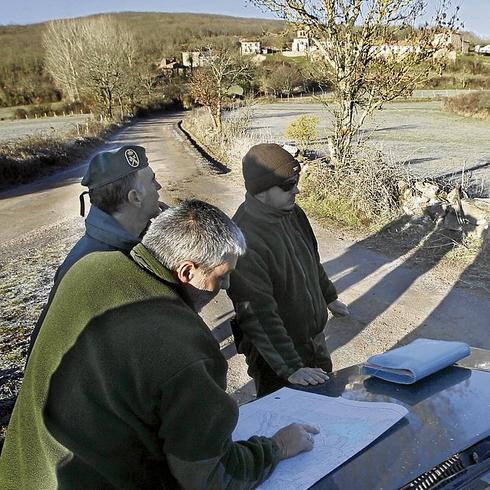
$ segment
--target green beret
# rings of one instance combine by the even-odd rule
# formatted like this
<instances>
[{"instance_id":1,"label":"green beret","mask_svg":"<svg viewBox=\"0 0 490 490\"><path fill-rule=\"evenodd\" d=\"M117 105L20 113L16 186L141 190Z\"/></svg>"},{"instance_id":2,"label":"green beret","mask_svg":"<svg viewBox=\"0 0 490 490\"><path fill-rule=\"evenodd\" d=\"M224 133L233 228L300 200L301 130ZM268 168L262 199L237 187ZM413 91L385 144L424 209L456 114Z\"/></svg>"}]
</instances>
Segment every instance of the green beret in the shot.
<instances>
[{"instance_id":1,"label":"green beret","mask_svg":"<svg viewBox=\"0 0 490 490\"><path fill-rule=\"evenodd\" d=\"M114 182L128 175L138 171L148 166L148 160L143 147L134 145L127 145L111 150L101 152L94 156L90 162L86 173L81 182L82 185L86 186L91 190Z\"/></svg>"}]
</instances>

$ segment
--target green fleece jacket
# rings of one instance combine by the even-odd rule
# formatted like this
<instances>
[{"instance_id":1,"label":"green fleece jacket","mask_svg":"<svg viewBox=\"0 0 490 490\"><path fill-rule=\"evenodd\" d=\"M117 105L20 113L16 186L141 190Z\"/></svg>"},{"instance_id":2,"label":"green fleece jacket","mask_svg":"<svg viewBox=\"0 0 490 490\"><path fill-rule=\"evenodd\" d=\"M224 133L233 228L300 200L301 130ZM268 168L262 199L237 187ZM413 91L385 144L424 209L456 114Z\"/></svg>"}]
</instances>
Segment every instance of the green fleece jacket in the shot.
<instances>
[{"instance_id":1,"label":"green fleece jacket","mask_svg":"<svg viewBox=\"0 0 490 490\"><path fill-rule=\"evenodd\" d=\"M219 345L203 321L182 298L174 277L139 243L129 257L120 252L101 252L90 254L75 264L62 280L47 314L27 366L25 376L9 427L0 461L0 488L7 490L29 489L176 488L208 489L251 488L267 478L278 461L278 448L270 438L255 437L243 442L232 442L231 434L237 422L238 410L236 404L225 392L227 364L220 352Z\"/></svg>"},{"instance_id":2,"label":"green fleece jacket","mask_svg":"<svg viewBox=\"0 0 490 490\"><path fill-rule=\"evenodd\" d=\"M327 304L338 298L335 288L328 278L320 262L316 239L306 216L300 207L296 206L292 211L277 210L261 202L249 194L233 218L243 232L247 242L247 253L239 258L236 269L232 274L228 294L234 304L238 324L243 336L239 350L246 354L252 375L257 355L261 356L279 376L286 379L300 367L331 367L323 331L327 321Z\"/></svg>"}]
</instances>

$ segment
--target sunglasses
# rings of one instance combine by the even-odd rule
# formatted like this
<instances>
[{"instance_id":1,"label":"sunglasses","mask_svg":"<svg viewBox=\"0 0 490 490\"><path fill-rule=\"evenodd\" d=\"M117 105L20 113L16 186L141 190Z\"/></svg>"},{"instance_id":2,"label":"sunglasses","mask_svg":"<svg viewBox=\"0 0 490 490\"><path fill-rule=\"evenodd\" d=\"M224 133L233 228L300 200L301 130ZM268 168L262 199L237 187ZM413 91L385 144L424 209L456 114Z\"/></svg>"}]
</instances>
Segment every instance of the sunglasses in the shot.
<instances>
[{"instance_id":1,"label":"sunglasses","mask_svg":"<svg viewBox=\"0 0 490 490\"><path fill-rule=\"evenodd\" d=\"M292 180L288 180L276 186L286 192L290 191L298 184L299 180L299 178L296 178Z\"/></svg>"}]
</instances>

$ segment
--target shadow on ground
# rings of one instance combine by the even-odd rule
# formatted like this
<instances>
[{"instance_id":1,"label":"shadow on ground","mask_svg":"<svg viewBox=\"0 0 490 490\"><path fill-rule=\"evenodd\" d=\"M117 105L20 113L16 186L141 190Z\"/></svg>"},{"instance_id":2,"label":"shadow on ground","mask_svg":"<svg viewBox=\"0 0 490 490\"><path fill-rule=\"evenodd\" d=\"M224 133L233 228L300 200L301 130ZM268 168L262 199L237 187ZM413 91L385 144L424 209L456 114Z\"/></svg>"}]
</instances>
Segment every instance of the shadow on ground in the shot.
<instances>
[{"instance_id":1,"label":"shadow on ground","mask_svg":"<svg viewBox=\"0 0 490 490\"><path fill-rule=\"evenodd\" d=\"M410 224L409 217L403 217L387 225L379 232L353 245L342 255L324 263L327 274L336 277L335 284L340 296L343 292L365 280L370 280L373 284L350 304L351 319L333 320L327 329L328 345L331 353L346 345L389 309L396 305L413 286L416 281L439 264L462 238L461 232L443 230L431 224ZM425 320L408 334L396 340L401 345L417 337L427 337L465 341L476 347L490 348L490 335L482 333L486 319L490 318L489 287L485 291L484 278L490 276L490 259L487 245L474 259L447 294L426 292L427 297L417 298L420 302L411 306L414 318L421 312L430 311ZM383 241L386 241L386 250L390 252L390 258L371 251L360 253L360 248L370 248L383 249ZM394 240L400 244L398 248L391 247Z\"/></svg>"},{"instance_id":2,"label":"shadow on ground","mask_svg":"<svg viewBox=\"0 0 490 490\"><path fill-rule=\"evenodd\" d=\"M397 345L403 345L419 337L435 338L445 340L463 340L474 347L490 349L490 248L487 243L475 259L463 272L457 281L444 298L417 328L400 340ZM480 285L484 290L484 294L468 294L466 289L464 293L461 288L466 288L469 284L473 284L475 275L486 277L486 285ZM475 311L481 311L483 306L482 313L488 324L485 333L475 327L471 313Z\"/></svg>"}]
</instances>

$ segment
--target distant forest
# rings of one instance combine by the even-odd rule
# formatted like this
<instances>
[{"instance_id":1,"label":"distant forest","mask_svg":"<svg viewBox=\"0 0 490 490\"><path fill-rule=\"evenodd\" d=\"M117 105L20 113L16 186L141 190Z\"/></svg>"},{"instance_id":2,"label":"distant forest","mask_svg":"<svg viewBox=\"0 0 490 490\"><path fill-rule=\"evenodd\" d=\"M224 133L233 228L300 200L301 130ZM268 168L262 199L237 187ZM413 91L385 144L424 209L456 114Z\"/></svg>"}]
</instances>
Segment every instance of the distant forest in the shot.
<instances>
[{"instance_id":1,"label":"distant forest","mask_svg":"<svg viewBox=\"0 0 490 490\"><path fill-rule=\"evenodd\" d=\"M131 32L137 41L140 57L150 64L156 64L164 57L179 57L182 50L197 49L212 44L230 43L230 36L237 42L240 37L267 37L267 33L280 33L285 31L287 25L282 21L276 20L241 18L216 15L180 13L131 13L110 14ZM60 100L61 94L43 67L44 53L42 38L45 23L28 25L0 26L0 106L4 107L29 104L53 102ZM278 36L277 42L282 42L282 36Z\"/></svg>"}]
</instances>

